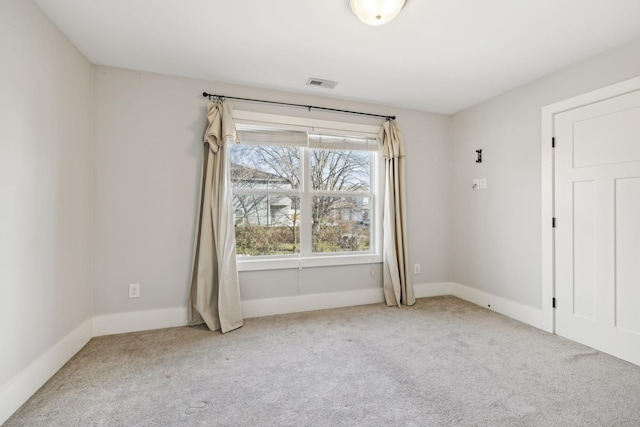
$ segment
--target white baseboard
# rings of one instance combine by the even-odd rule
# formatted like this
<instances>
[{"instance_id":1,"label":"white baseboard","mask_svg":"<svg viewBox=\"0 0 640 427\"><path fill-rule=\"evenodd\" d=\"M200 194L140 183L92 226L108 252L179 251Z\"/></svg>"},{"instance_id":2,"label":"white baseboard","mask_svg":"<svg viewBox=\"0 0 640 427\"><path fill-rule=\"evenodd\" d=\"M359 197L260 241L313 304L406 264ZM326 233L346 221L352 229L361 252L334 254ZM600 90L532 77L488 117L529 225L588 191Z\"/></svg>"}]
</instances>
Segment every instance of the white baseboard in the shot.
<instances>
[{"instance_id":1,"label":"white baseboard","mask_svg":"<svg viewBox=\"0 0 640 427\"><path fill-rule=\"evenodd\" d=\"M384 297L382 289L364 289L360 290L320 294L315 294L266 299L242 301L243 318L250 318L274 315L360 305L384 302ZM187 310L184 306L177 308L119 313L97 316L93 320L93 336L99 336L181 326L185 326L187 319Z\"/></svg>"},{"instance_id":2,"label":"white baseboard","mask_svg":"<svg viewBox=\"0 0 640 427\"><path fill-rule=\"evenodd\" d=\"M432 282L430 283L414 284L414 293L416 298L426 298L430 297L452 295L452 287L453 283L449 282Z\"/></svg>"},{"instance_id":3,"label":"white baseboard","mask_svg":"<svg viewBox=\"0 0 640 427\"><path fill-rule=\"evenodd\" d=\"M83 348L92 337L92 319L88 319L47 351L11 380L0 388L0 426L22 405L50 378L68 361L79 351Z\"/></svg>"},{"instance_id":4,"label":"white baseboard","mask_svg":"<svg viewBox=\"0 0 640 427\"><path fill-rule=\"evenodd\" d=\"M519 321L541 329L543 325L542 320L542 310L538 309L503 298L457 283L451 283L451 295L489 309Z\"/></svg>"},{"instance_id":5,"label":"white baseboard","mask_svg":"<svg viewBox=\"0 0 640 427\"><path fill-rule=\"evenodd\" d=\"M353 306L385 302L382 289L365 289L352 291L294 296L278 298L242 301L243 317L249 318L308 311ZM434 282L414 285L415 298L432 297L436 296L451 295L452 282Z\"/></svg>"},{"instance_id":6,"label":"white baseboard","mask_svg":"<svg viewBox=\"0 0 640 427\"><path fill-rule=\"evenodd\" d=\"M380 303L385 301L382 289L363 289L351 291L303 295L275 298L242 301L243 318L249 318L335 308ZM434 282L413 285L416 298L452 295L536 327L541 328L541 310L524 305L453 282ZM187 311L185 307L167 309L120 313L94 317L93 336L97 336L181 326L186 325Z\"/></svg>"},{"instance_id":7,"label":"white baseboard","mask_svg":"<svg viewBox=\"0 0 640 427\"><path fill-rule=\"evenodd\" d=\"M243 317L249 318L308 311L371 304L384 302L384 296L382 288L378 289L368 289L331 293L303 295L279 298L252 300L242 301Z\"/></svg>"},{"instance_id":8,"label":"white baseboard","mask_svg":"<svg viewBox=\"0 0 640 427\"><path fill-rule=\"evenodd\" d=\"M414 285L414 289L416 298L432 297L436 296L451 295L491 310L524 323L528 324L537 328L542 329L542 310L538 309L481 291L458 283L450 282L437 282L433 283L419 284Z\"/></svg>"},{"instance_id":9,"label":"white baseboard","mask_svg":"<svg viewBox=\"0 0 640 427\"><path fill-rule=\"evenodd\" d=\"M93 336L99 336L140 331L158 329L171 327L184 326L187 321L187 307L178 307L176 308L117 313L93 317Z\"/></svg>"}]
</instances>

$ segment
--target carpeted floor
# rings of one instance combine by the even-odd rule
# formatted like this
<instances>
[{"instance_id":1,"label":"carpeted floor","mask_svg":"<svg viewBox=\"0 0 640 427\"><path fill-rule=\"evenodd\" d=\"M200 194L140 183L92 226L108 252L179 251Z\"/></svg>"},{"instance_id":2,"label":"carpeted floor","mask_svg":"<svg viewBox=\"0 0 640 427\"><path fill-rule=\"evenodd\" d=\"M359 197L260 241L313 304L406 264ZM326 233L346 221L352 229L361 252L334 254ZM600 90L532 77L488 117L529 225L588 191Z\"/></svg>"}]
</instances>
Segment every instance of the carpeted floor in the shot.
<instances>
[{"instance_id":1,"label":"carpeted floor","mask_svg":"<svg viewBox=\"0 0 640 427\"><path fill-rule=\"evenodd\" d=\"M420 299L414 307L388 308L381 304L245 320L245 327L225 335L198 328L185 327L94 338L4 424L8 426L640 426L640 368L584 346L538 330L453 297Z\"/></svg>"}]
</instances>

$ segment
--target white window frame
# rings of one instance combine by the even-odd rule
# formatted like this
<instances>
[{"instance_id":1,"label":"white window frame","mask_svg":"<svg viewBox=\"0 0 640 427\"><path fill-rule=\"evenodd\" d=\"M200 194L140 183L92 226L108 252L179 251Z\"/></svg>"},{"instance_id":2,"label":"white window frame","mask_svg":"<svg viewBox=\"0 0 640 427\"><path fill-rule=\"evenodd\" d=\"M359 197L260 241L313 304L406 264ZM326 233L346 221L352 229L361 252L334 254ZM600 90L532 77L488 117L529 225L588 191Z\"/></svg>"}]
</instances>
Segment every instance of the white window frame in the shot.
<instances>
[{"instance_id":1,"label":"white window frame","mask_svg":"<svg viewBox=\"0 0 640 427\"><path fill-rule=\"evenodd\" d=\"M304 252L311 254L310 241L306 243L307 248L301 248L300 253L291 255L237 256L238 271L251 271L313 267L382 263L382 219L384 198L383 189L383 173L384 163L378 150L372 156L371 184L373 197L371 202L374 219L370 224L371 228L370 250L366 252L359 252L317 253L305 256ZM306 131L314 133L361 136L371 138L378 138L379 126L313 119L239 110L233 110L233 119L238 123L278 127L276 128ZM313 192L304 187L300 193L300 207L310 209L313 196L323 196L322 192ZM311 221L304 221L301 217L300 234L311 235ZM358 197L363 195L357 192L345 192L344 197ZM310 172L303 169L307 159L301 159L302 172L306 175ZM304 178L304 182L308 184L309 180ZM336 195L337 191L330 194ZM303 150L306 156L307 151Z\"/></svg>"}]
</instances>

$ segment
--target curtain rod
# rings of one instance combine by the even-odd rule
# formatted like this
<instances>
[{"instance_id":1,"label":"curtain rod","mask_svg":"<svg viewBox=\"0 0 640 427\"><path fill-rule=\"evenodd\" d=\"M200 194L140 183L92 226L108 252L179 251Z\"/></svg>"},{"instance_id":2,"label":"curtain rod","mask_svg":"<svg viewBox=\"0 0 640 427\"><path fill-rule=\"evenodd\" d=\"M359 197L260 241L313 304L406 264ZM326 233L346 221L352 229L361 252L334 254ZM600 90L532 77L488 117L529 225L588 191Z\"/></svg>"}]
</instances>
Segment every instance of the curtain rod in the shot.
<instances>
[{"instance_id":1,"label":"curtain rod","mask_svg":"<svg viewBox=\"0 0 640 427\"><path fill-rule=\"evenodd\" d=\"M218 99L222 101L229 99L252 102L265 103L270 104L305 108L311 111L311 109L321 110L335 112L367 116L383 118L388 121L392 121L396 119L396 116L381 115L377 114L367 113L345 110L314 106L299 104L288 103L245 98L234 97L221 95L216 95L203 92L203 97L207 97L210 99Z\"/></svg>"}]
</instances>

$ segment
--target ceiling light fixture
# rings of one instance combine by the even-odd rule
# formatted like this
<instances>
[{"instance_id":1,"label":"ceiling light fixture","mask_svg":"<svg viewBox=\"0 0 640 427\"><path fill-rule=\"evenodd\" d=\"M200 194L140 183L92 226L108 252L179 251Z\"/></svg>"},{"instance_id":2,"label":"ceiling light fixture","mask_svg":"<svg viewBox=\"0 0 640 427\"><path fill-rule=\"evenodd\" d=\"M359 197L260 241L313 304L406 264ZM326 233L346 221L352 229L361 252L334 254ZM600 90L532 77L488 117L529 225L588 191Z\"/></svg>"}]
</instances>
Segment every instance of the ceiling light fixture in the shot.
<instances>
[{"instance_id":1,"label":"ceiling light fixture","mask_svg":"<svg viewBox=\"0 0 640 427\"><path fill-rule=\"evenodd\" d=\"M364 23L370 25L381 25L391 21L399 14L404 5L406 0L350 0L350 6L354 14Z\"/></svg>"}]
</instances>

